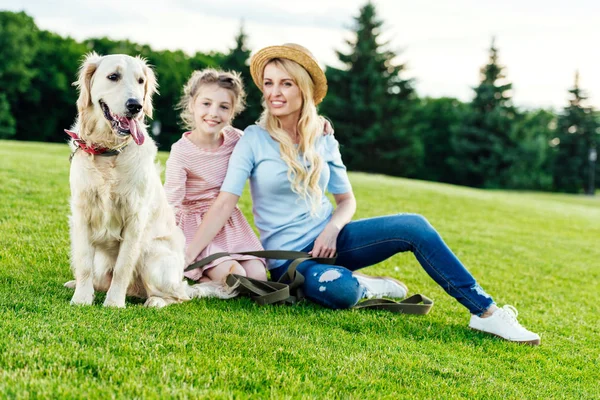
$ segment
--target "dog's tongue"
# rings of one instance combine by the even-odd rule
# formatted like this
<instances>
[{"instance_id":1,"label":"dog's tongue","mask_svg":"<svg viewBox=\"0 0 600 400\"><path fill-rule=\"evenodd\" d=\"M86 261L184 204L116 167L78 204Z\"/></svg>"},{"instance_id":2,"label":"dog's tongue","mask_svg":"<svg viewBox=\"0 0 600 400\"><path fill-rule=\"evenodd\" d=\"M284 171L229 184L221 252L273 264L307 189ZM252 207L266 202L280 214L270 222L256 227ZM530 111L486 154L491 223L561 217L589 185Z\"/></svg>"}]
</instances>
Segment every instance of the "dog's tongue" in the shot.
<instances>
[{"instance_id":1,"label":"dog's tongue","mask_svg":"<svg viewBox=\"0 0 600 400\"><path fill-rule=\"evenodd\" d=\"M124 129L128 129L135 142L139 145L143 144L145 138L142 131L139 127L139 124L137 120L133 118L118 117L119 126Z\"/></svg>"},{"instance_id":2,"label":"dog's tongue","mask_svg":"<svg viewBox=\"0 0 600 400\"><path fill-rule=\"evenodd\" d=\"M135 119L129 119L128 122L129 122L129 126L130 132L136 144L140 145L144 143L145 138L142 132L139 128L138 121Z\"/></svg>"}]
</instances>

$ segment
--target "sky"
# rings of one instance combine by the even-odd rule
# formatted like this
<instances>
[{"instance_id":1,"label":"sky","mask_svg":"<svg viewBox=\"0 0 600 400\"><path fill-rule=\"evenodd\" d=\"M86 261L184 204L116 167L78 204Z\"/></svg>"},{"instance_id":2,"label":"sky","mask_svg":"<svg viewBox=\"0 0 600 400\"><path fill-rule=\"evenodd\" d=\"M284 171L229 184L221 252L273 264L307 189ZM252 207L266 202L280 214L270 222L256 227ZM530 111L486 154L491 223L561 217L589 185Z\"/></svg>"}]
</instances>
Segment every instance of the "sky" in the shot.
<instances>
[{"instance_id":1,"label":"sky","mask_svg":"<svg viewBox=\"0 0 600 400\"><path fill-rule=\"evenodd\" d=\"M380 18L384 21L382 37L398 55L396 61L407 65L406 78L414 78L418 95L436 97L447 96L469 101L473 96L473 87L479 83L479 69L487 63L491 39L495 37L501 63L508 81L513 83L513 103L524 108L551 108L558 110L567 104L576 69L580 74L580 87L588 93L589 104L600 110L600 1L594 0L507 0L501 1L447 0L373 0ZM242 24L247 35L249 48L254 51L266 46L294 42L301 44L311 50L321 65L340 66L335 51L349 52L346 40L351 39L354 19L367 0L144 0L0 0L0 10L24 11L33 17L38 27L80 40L92 37L108 36L113 39L127 39L152 46L155 50L182 49L188 53L218 51L226 52L235 45L234 40Z\"/></svg>"}]
</instances>

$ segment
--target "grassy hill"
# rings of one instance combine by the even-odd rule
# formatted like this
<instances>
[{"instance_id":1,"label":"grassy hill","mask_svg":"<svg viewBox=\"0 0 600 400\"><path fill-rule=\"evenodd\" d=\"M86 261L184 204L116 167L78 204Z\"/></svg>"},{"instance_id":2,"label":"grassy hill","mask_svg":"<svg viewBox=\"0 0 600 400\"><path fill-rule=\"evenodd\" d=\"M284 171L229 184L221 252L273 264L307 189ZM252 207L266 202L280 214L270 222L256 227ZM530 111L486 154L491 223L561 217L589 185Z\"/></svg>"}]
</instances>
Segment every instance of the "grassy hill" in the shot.
<instances>
[{"instance_id":1,"label":"grassy hill","mask_svg":"<svg viewBox=\"0 0 600 400\"><path fill-rule=\"evenodd\" d=\"M69 266L68 203L69 149L64 145L0 141L0 397L5 398L294 398L600 398L600 281L600 199L580 196L480 190L426 182L356 173L350 175L358 201L357 218L411 211L425 215L499 305L511 304L519 309L521 323L542 336L541 347L515 345L468 329L468 312L441 290L422 270L412 254L399 255L364 271L370 274L386 274L407 282L411 293L425 293L437 302L429 316L396 315L381 311L332 311L307 303L291 307L282 306L260 307L246 299L220 300L197 300L159 310L143 308L139 301L129 298L126 310L102 308L103 294L97 294L94 307L71 307L69 302L72 292L61 285L72 277ZM251 219L249 193L241 201L241 209ZM163 164L168 154L160 154Z\"/></svg>"}]
</instances>

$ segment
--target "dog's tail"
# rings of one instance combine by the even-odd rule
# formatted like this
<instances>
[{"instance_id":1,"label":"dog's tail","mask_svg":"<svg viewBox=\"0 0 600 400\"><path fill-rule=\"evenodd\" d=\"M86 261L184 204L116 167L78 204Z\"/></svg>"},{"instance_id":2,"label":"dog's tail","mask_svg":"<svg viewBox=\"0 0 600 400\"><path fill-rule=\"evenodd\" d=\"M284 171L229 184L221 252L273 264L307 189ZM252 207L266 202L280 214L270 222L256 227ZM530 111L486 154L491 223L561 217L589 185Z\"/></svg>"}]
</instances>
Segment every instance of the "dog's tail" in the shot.
<instances>
[{"instance_id":1,"label":"dog's tail","mask_svg":"<svg viewBox=\"0 0 600 400\"><path fill-rule=\"evenodd\" d=\"M238 292L233 288L214 282L206 282L192 285L186 285L186 292L190 298L194 298L213 297L223 299L227 299L235 297L238 295Z\"/></svg>"}]
</instances>

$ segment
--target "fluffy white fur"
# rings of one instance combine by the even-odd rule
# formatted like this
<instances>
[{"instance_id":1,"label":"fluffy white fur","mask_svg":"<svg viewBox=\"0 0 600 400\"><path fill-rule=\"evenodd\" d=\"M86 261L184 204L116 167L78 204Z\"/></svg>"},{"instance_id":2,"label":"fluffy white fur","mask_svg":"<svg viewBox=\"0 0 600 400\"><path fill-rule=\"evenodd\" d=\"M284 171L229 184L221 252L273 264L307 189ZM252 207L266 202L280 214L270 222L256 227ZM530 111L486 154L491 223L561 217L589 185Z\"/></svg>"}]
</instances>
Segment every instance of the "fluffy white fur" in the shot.
<instances>
[{"instance_id":1,"label":"fluffy white fur","mask_svg":"<svg viewBox=\"0 0 600 400\"><path fill-rule=\"evenodd\" d=\"M158 165L154 163L158 148L148 135L143 123L144 115L152 116L152 96L156 91L156 80L152 69L148 67L143 59L122 55L99 56L93 52L87 56L81 68L76 85L79 89L78 116L73 129L86 143L109 148L117 148L125 142L129 142L120 154L115 156L94 156L77 149L73 155L70 172L71 206L70 226L72 249L72 267L76 280L65 285L75 289L71 304L92 305L95 290L108 292L103 306L125 307L125 295L147 298L146 306L160 307L198 297L211 296L223 298L233 297L221 285L206 283L190 286L183 280L185 237L175 223L175 217L167 202L162 185ZM131 139L131 135L120 133L106 117L100 104L101 100L115 117L124 117L128 111L125 103L132 98L144 107L137 113L129 116L136 120L140 135L144 136L141 145Z\"/></svg>"}]
</instances>

